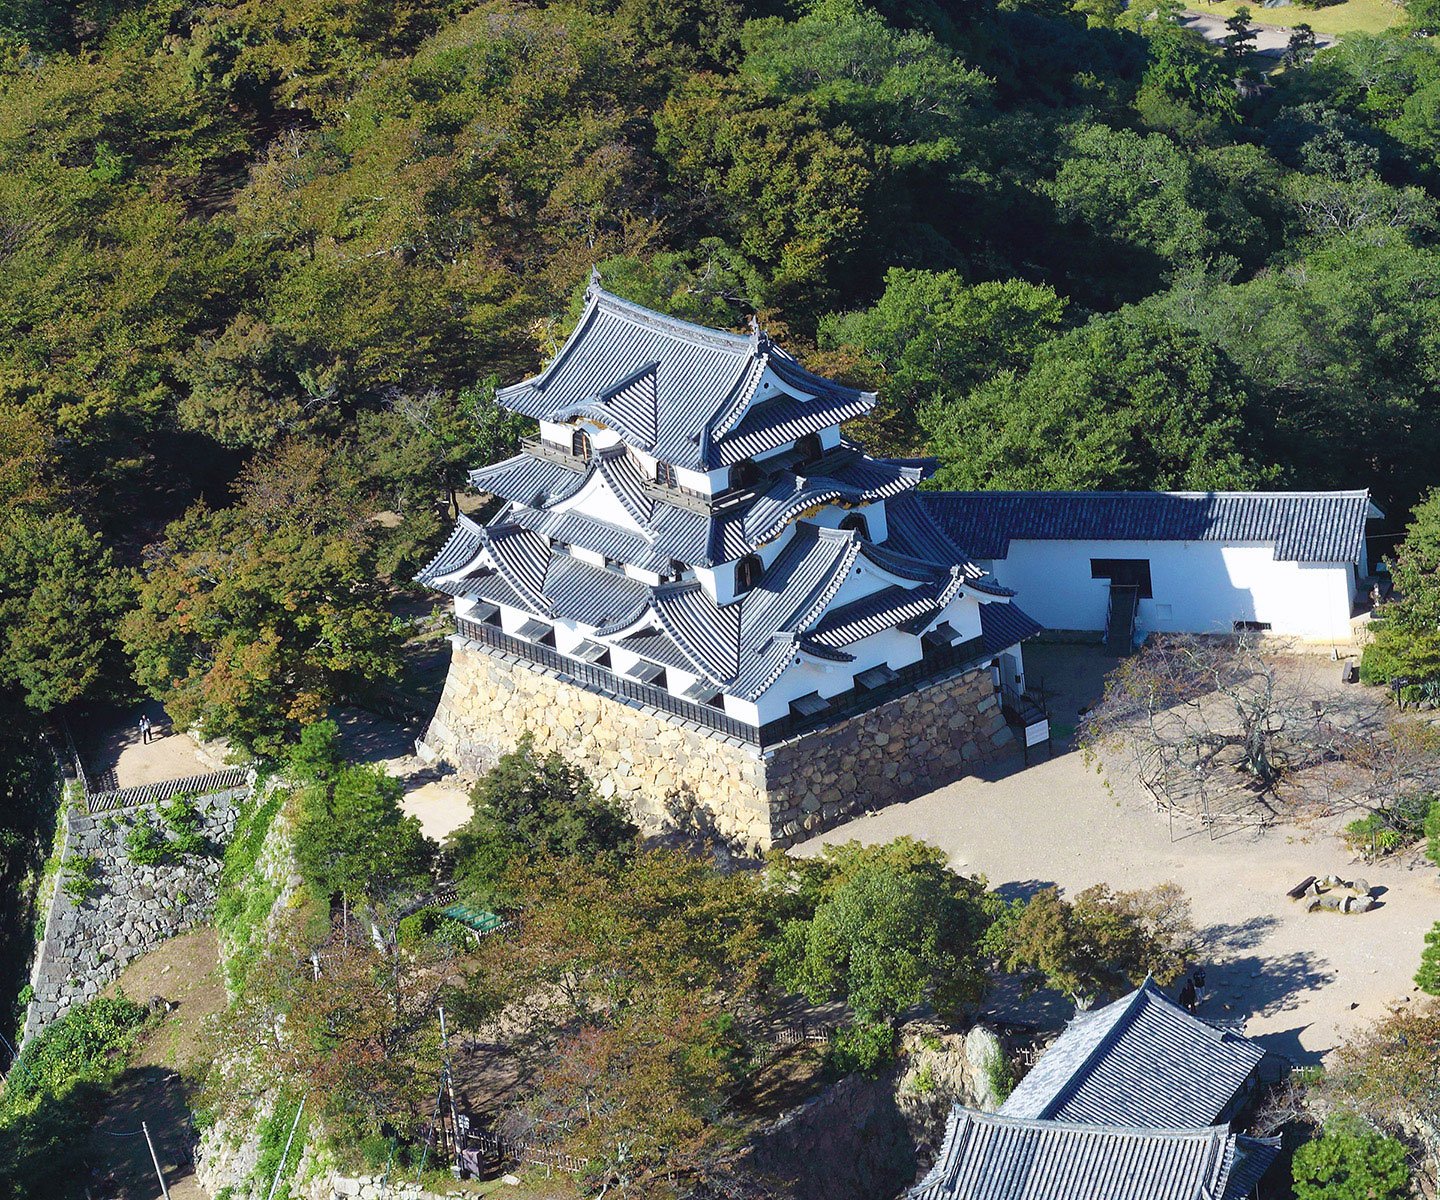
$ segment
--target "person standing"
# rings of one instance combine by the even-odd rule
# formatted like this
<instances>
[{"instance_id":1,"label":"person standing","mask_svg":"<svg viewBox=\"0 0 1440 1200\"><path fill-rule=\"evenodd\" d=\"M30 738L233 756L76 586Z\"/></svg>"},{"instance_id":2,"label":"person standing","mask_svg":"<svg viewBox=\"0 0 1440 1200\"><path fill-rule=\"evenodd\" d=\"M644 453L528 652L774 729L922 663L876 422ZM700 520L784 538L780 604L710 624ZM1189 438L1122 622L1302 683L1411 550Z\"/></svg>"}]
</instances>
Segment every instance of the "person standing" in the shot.
<instances>
[{"instance_id":1,"label":"person standing","mask_svg":"<svg viewBox=\"0 0 1440 1200\"><path fill-rule=\"evenodd\" d=\"M148 715L142 714L139 723L142 744L148 744L151 740L151 733L152 725Z\"/></svg>"}]
</instances>

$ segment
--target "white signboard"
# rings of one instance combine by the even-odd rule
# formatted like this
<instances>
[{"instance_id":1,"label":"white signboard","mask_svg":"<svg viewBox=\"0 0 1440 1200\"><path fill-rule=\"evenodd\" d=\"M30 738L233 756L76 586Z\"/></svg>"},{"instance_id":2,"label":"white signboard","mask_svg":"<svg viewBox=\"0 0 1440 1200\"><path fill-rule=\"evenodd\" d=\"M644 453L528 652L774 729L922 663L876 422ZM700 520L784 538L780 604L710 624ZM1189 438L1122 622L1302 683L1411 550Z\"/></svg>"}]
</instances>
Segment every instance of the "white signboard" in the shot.
<instances>
[{"instance_id":1,"label":"white signboard","mask_svg":"<svg viewBox=\"0 0 1440 1200\"><path fill-rule=\"evenodd\" d=\"M1025 731L1025 743L1027 747L1034 746L1048 741L1050 737L1050 731L1048 719L1043 719L1037 722L1027 725Z\"/></svg>"}]
</instances>

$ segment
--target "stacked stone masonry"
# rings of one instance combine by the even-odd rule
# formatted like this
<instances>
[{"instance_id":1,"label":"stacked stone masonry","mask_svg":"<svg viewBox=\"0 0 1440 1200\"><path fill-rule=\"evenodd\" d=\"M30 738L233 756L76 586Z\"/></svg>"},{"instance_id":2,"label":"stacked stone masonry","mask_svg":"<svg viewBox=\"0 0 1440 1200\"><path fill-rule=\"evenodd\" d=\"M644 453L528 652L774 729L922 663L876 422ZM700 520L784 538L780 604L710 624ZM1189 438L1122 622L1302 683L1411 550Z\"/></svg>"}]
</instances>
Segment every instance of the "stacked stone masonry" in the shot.
<instances>
[{"instance_id":1,"label":"stacked stone masonry","mask_svg":"<svg viewBox=\"0 0 1440 1200\"><path fill-rule=\"evenodd\" d=\"M131 961L177 934L207 921L213 912L221 863L218 854L185 856L175 861L145 867L129 861L124 839L133 822L147 813L147 809L92 815L76 807L67 814L65 862L71 865L82 855L99 865L99 887L80 903L56 885L43 939L32 970L33 999L28 1007L23 1036L28 1037L78 1004L93 998ZM248 788L195 799L202 820L201 831L213 846L224 846L234 831L237 807Z\"/></svg>"},{"instance_id":2,"label":"stacked stone masonry","mask_svg":"<svg viewBox=\"0 0 1440 1200\"><path fill-rule=\"evenodd\" d=\"M757 852L837 825L858 813L914 797L956 779L1004 750L1012 741L987 669L961 671L838 724L764 750L576 686L532 663L493 654L457 637L440 705L423 741L430 752L470 775L481 774L528 733L541 755L555 750L590 774L603 794L620 799L648 831L683 826L710 829L747 852Z\"/></svg>"}]
</instances>

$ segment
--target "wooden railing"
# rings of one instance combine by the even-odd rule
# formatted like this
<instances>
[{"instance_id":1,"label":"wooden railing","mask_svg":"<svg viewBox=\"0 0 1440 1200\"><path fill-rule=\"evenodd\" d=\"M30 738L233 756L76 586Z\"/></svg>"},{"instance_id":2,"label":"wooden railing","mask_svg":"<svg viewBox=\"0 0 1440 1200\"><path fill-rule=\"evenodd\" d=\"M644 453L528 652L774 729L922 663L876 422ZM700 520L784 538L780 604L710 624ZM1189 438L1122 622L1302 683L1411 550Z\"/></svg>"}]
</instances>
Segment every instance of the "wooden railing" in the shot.
<instances>
[{"instance_id":1,"label":"wooden railing","mask_svg":"<svg viewBox=\"0 0 1440 1200\"><path fill-rule=\"evenodd\" d=\"M767 747L834 724L869 710L949 674L974 667L990 657L982 637L929 651L921 660L897 670L894 678L876 689L855 688L830 700L827 708L813 715L791 714L758 728L711 707L685 700L665 690L620 675L604 667L580 662L554 649L513 636L494 626L456 617L457 632L470 641L543 666L573 684L598 693L637 703L752 745Z\"/></svg>"},{"instance_id":2,"label":"wooden railing","mask_svg":"<svg viewBox=\"0 0 1440 1200\"><path fill-rule=\"evenodd\" d=\"M520 446L523 451L543 460L557 464L578 473L585 471L588 463L583 457L576 455L567 447L535 437L521 437Z\"/></svg>"},{"instance_id":3,"label":"wooden railing","mask_svg":"<svg viewBox=\"0 0 1440 1200\"><path fill-rule=\"evenodd\" d=\"M165 800L181 794L196 796L213 794L246 786L253 781L248 767L238 766L207 774L112 790L86 795L86 806L89 812L96 813L140 806Z\"/></svg>"}]
</instances>

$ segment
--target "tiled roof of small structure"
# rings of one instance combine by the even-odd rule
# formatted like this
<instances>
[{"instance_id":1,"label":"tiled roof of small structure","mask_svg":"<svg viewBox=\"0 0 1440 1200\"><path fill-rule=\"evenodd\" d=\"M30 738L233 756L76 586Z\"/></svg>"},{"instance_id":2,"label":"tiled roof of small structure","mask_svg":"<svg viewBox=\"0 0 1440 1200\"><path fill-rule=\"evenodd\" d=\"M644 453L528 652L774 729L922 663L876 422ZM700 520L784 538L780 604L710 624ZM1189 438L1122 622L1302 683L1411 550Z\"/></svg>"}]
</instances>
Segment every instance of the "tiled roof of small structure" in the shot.
<instances>
[{"instance_id":1,"label":"tiled roof of small structure","mask_svg":"<svg viewBox=\"0 0 1440 1200\"><path fill-rule=\"evenodd\" d=\"M949 1119L944 1145L935 1166L911 1193L911 1200L1242 1200L1278 1153L1279 1141L1233 1135L1226 1126L1192 1129L1161 1129L1113 1125L1080 1125L1019 1119L997 1114L984 1114L956 1106Z\"/></svg>"},{"instance_id":2,"label":"tiled roof of small structure","mask_svg":"<svg viewBox=\"0 0 1440 1200\"><path fill-rule=\"evenodd\" d=\"M1183 1010L1148 980L1142 987L1102 1009L1078 1014L1013 1091L1000 1111L1008 1116L1099 1124L1153 1123L1175 1128L1208 1126L1221 1117L1265 1055L1262 1047L1238 1034L1216 1028Z\"/></svg>"},{"instance_id":3,"label":"tiled roof of small structure","mask_svg":"<svg viewBox=\"0 0 1440 1200\"><path fill-rule=\"evenodd\" d=\"M1222 541L1272 543L1276 559L1308 563L1347 563L1360 559L1367 516L1377 515L1366 491L1265 493L1217 492L925 492L922 503L953 540L979 559L1007 558L1010 540Z\"/></svg>"},{"instance_id":4,"label":"tiled roof of small structure","mask_svg":"<svg viewBox=\"0 0 1440 1200\"><path fill-rule=\"evenodd\" d=\"M748 336L709 329L644 308L591 285L580 321L552 362L535 378L498 390L497 399L504 406L533 418L560 421L589 417L618 432L625 441L675 465L705 470L729 465L869 411L875 396L814 376L759 333ZM756 395L767 367L784 383L809 398Z\"/></svg>"},{"instance_id":5,"label":"tiled roof of small structure","mask_svg":"<svg viewBox=\"0 0 1440 1200\"><path fill-rule=\"evenodd\" d=\"M979 611L982 633L987 650L997 653L1037 635L1043 631L1043 626L1028 615L1015 603L997 603L982 603Z\"/></svg>"}]
</instances>

